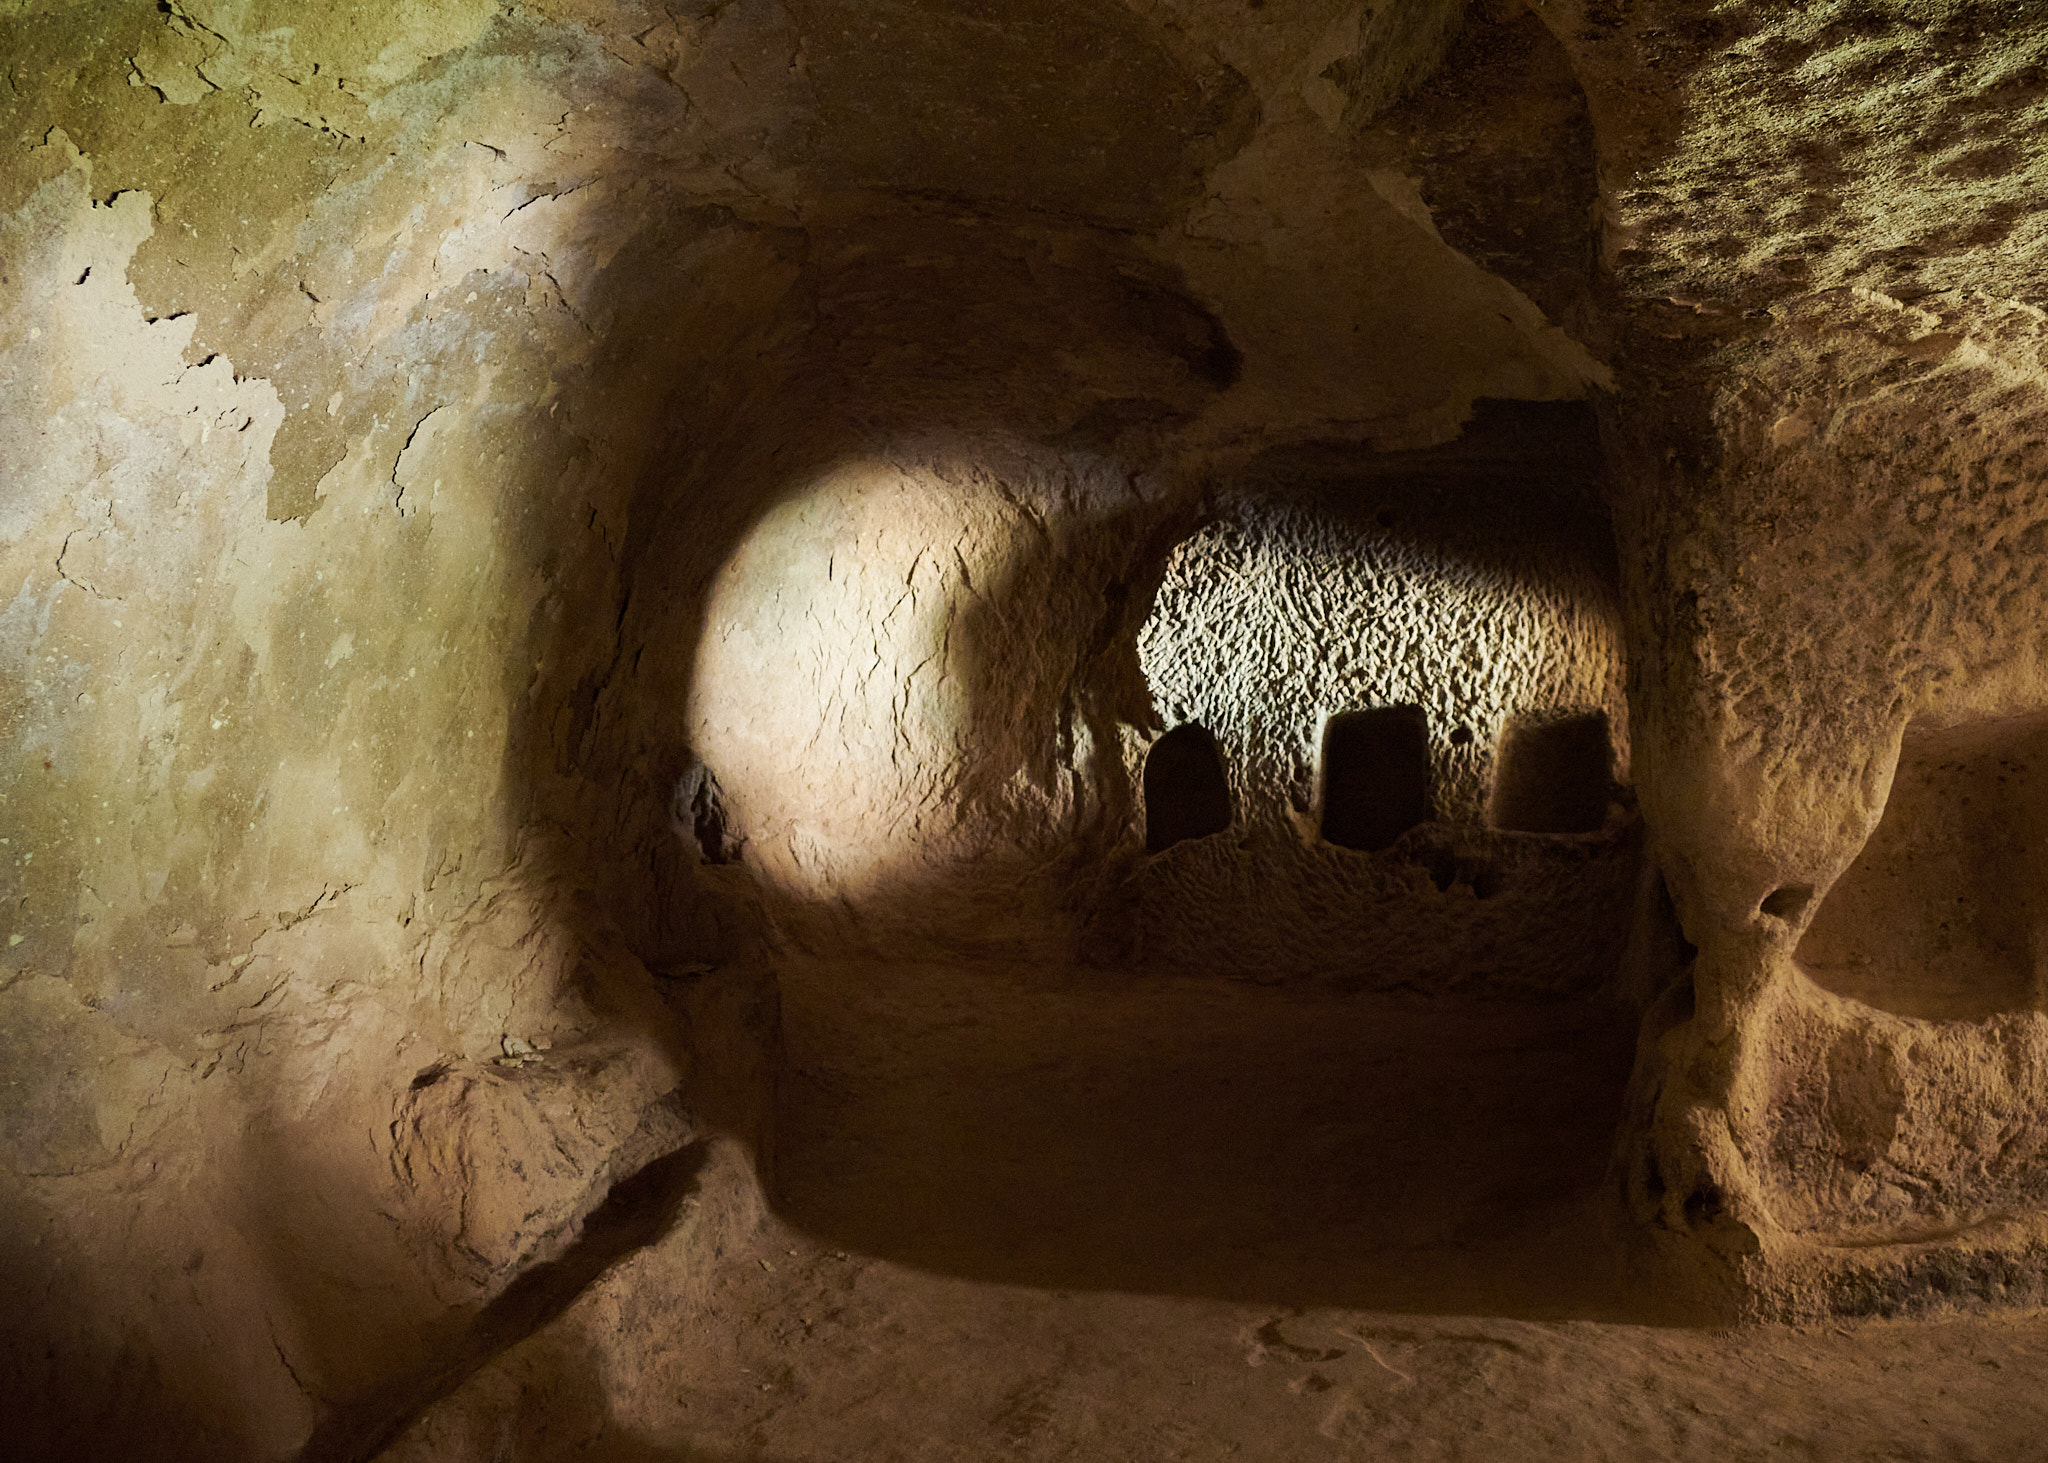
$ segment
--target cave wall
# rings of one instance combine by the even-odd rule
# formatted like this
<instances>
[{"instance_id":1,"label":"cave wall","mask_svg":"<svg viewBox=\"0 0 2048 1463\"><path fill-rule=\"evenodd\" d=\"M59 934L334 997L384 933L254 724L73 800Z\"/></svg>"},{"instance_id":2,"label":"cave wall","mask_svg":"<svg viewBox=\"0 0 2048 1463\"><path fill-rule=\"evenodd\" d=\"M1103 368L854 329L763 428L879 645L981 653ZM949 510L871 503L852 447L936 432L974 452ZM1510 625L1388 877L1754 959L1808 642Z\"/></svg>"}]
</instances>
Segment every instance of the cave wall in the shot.
<instances>
[{"instance_id":1,"label":"cave wall","mask_svg":"<svg viewBox=\"0 0 2048 1463\"><path fill-rule=\"evenodd\" d=\"M610 1184L696 1136L674 1099L687 1063L620 934L640 893L596 904L584 824L644 795L576 776L578 710L608 667L632 489L661 445L667 396L765 319L787 275L763 237L605 169L621 135L605 104L658 130L667 86L640 87L592 34L441 7L280 35L281 16L98 5L10 12L4 333L7 622L6 1270L23 1302L9 1333L9 1392L44 1404L12 1410L10 1447L41 1456L99 1456L146 1432L166 1456L282 1455L316 1432L373 1435L403 1379L460 1350L475 1315L517 1272L570 1246Z\"/></svg>"},{"instance_id":2,"label":"cave wall","mask_svg":"<svg viewBox=\"0 0 2048 1463\"><path fill-rule=\"evenodd\" d=\"M1958 1021L1878 1006L1800 974L1798 942L1880 822L1908 728L1977 737L2048 709L2039 631L2041 415L2040 21L2008 7L1550 5L1132 0L1131 4L376 4L0 3L0 863L7 913L0 965L9 1390L49 1401L7 1420L19 1450L100 1457L145 1434L163 1457L360 1453L486 1345L514 1278L622 1232L605 1196L633 1174L682 1185L719 1142L717 1004L687 993L766 946L1127 955L1240 870L1226 835L1144 857L1142 750L1173 719L1139 653L1173 550L1288 450L1367 460L1457 441L1482 401L1597 400L1619 557L1621 649L1605 601L1574 635L1572 683L1486 712L1602 708L1625 745L1654 875L1635 881L1636 833L1547 844L1480 829L1485 747L1438 753L1460 837L1322 889L1476 907L1480 864L1514 863L1549 909L1588 883L1637 912L1625 989L1651 1006L1617 1174L1660 1273L1749 1311L1900 1306L1941 1286L2009 1298L2038 1283L2039 1000ZM1234 786L1240 815L1299 852L1301 722L1290 755Z\"/></svg>"},{"instance_id":3,"label":"cave wall","mask_svg":"<svg viewBox=\"0 0 2048 1463\"><path fill-rule=\"evenodd\" d=\"M1560 994L1614 989L1632 917L1640 845L1626 807L1627 728L1619 592L1591 409L1488 402L1454 445L1360 460L1356 452L1291 450L1254 463L1223 493L1215 520L1176 548L1138 638L1139 661L1160 726L1199 725L1215 733L1233 795L1231 827L1141 863L1118 891L1129 957L1274 981L1307 975L1360 987ZM1497 797L1503 749L1520 747L1529 784L1587 783L1566 829L1545 827ZM1591 772L1538 749L1545 727L1568 731L1575 718L1594 724L1598 764ZM1365 718L1357 755L1343 756L1344 718ZM1416 752L1366 724L1374 716L1404 729ZM1150 755L1147 737L1130 737L1130 758ZM1360 832L1336 826L1348 806Z\"/></svg>"},{"instance_id":4,"label":"cave wall","mask_svg":"<svg viewBox=\"0 0 2048 1463\"><path fill-rule=\"evenodd\" d=\"M1808 980L1796 957L1803 934L1883 818L1908 728L1979 738L2042 707L2037 596L2042 333L2038 150L2019 142L2039 126L2047 37L2036 14L1998 5L1723 7L1710 16L1648 3L1545 10L1586 88L1596 137L1617 391L1609 436L1629 608L1634 775L1657 858L1697 957L1645 1028L1626 1190L1658 1283L1718 1295L1730 1314L1895 1311L1972 1297L2017 1301L2038 1294L2038 1212L2018 1192L2041 1111L2031 1072L2040 1011L2031 998L1976 1020L1892 1011Z\"/></svg>"},{"instance_id":5,"label":"cave wall","mask_svg":"<svg viewBox=\"0 0 2048 1463\"><path fill-rule=\"evenodd\" d=\"M945 941L998 907L1079 912L1131 810L1117 723L1144 715L1128 663L1147 585L1217 467L1302 435L1400 447L1453 438L1479 396L1579 396L1604 370L1525 293L1443 238L1405 176L1346 141L1425 78L1460 33L1455 8L1282 4L1247 27L1232 7L844 7L808 4L281 7L193 2L6 6L0 333L6 589L5 1269L20 1300L7 1327L10 1447L96 1457L146 1434L159 1456L357 1456L470 1365L536 1293L516 1276L568 1273L631 1228L607 1195L630 1183L687 1184L729 1138L704 1074L724 1062L702 971L734 966L762 941ZM881 652L870 679L849 678L848 645ZM1020 913L997 936L1038 940ZM1101 82L1076 108L1067 77Z\"/></svg>"},{"instance_id":6,"label":"cave wall","mask_svg":"<svg viewBox=\"0 0 2048 1463\"><path fill-rule=\"evenodd\" d=\"M1925 1289L1924 1244L1958 1237L1991 1250L1957 1286L1998 1295L2020 1284L2033 1245L2024 1153L2039 1116L2030 1070L2041 1018L2029 953L2022 995L1991 1010L1899 1009L1807 977L1795 956L1804 933L1885 817L1909 726L1980 741L2043 708L2036 609L2041 314L2027 306L1966 296L1907 305L1869 291L1845 290L1783 312L1738 358L1715 416L1719 469L1657 561L1662 668L1637 700L1639 785L1688 934L1701 947L1695 1022L1662 1044L1657 1152L1636 1189L1638 1212L1666 1215L1655 1227L1716 1233L1720 1263L1775 1272L1773 1302L1798 1311L1817 1271L1862 1305L1885 1306ZM1886 952L1892 979L1934 992L1946 976L1902 941ZM1953 880L1951 848L1932 850L1916 891ZM1913 817L1911 796L1897 797L1897 817Z\"/></svg>"}]
</instances>

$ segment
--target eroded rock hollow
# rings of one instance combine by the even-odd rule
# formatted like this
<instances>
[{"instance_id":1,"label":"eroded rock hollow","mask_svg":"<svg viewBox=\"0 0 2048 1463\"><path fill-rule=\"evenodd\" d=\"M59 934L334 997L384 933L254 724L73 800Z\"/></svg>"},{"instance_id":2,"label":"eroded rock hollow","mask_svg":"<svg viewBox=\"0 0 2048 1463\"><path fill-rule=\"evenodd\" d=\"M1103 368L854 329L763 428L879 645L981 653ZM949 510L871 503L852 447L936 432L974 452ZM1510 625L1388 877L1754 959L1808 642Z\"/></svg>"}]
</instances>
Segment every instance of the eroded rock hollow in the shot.
<instances>
[{"instance_id":1,"label":"eroded rock hollow","mask_svg":"<svg viewBox=\"0 0 2048 1463\"><path fill-rule=\"evenodd\" d=\"M2048 14L2008 0L1386 0L163 0L0 0L0 1377L0 1452L45 1459L1693 1458L2038 1456L2048 1183Z\"/></svg>"}]
</instances>

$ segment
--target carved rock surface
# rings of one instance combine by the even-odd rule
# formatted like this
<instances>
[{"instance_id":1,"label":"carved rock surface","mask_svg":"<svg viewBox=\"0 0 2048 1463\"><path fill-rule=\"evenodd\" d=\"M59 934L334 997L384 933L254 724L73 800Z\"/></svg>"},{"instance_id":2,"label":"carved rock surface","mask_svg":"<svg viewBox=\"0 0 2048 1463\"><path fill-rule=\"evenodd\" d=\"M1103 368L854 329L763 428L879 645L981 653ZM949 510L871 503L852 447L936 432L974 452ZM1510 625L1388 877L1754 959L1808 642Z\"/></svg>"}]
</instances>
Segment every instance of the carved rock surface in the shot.
<instances>
[{"instance_id":1,"label":"carved rock surface","mask_svg":"<svg viewBox=\"0 0 2048 1463\"><path fill-rule=\"evenodd\" d=\"M447 1395L513 1386L493 1363L649 1245L687 1291L748 1244L777 1188L778 971L947 968L985 995L1012 979L1249 980L1307 1000L1467 1000L1641 1025L1603 1195L1645 1293L1692 1317L1821 1316L2039 1299L2048 1264L2038 770L2048 699L2048 268L2042 211L2048 22L2014 3L1331 0L534 0L531 4L0 0L0 1258L4 1449L32 1457L368 1458ZM1183 724L1209 738L1183 789L1147 758Z\"/></svg>"}]
</instances>

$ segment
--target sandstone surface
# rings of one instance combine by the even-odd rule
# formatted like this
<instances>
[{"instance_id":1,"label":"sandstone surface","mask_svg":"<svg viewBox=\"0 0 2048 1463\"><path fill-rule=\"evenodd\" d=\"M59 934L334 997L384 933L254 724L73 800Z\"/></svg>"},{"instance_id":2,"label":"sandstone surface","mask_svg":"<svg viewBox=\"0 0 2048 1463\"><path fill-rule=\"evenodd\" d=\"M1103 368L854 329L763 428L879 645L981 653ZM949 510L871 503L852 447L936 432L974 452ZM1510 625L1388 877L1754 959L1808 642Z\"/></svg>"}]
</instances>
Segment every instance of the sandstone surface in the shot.
<instances>
[{"instance_id":1,"label":"sandstone surface","mask_svg":"<svg viewBox=\"0 0 2048 1463\"><path fill-rule=\"evenodd\" d=\"M1555 1378L1613 1366L1659 1400L1570 1387L1522 1456L1751 1456L1819 1437L1895 1363L1957 1399L1905 1457L2024 1457L2028 1328L2048 1270L2048 256L2048 14L2017 0L1383 0L162 0L0 0L0 1277L0 1451L27 1458L973 1457L1251 1457L1292 1425L1238 1397L1245 1366L1328 1402L1288 1456L1492 1456L1428 1419L1527 1417ZM804 1286L852 1296L823 1332L819 1409L772 1428L753 1397L705 1378L820 1320ZM1759 1406L1732 1369L1754 1353L1814 1379L1768 1392L1799 1421L1687 1434L1684 1408ZM985 1302L1021 1328L1014 1356L947 1371ZM1647 1321L1806 1324L1865 1328L1659 1337ZM1115 1431L1070 1388L1138 1400L1152 1432ZM954 1402L862 1411L933 1374ZM1119 1370L1113 1336L1176 1360Z\"/></svg>"}]
</instances>

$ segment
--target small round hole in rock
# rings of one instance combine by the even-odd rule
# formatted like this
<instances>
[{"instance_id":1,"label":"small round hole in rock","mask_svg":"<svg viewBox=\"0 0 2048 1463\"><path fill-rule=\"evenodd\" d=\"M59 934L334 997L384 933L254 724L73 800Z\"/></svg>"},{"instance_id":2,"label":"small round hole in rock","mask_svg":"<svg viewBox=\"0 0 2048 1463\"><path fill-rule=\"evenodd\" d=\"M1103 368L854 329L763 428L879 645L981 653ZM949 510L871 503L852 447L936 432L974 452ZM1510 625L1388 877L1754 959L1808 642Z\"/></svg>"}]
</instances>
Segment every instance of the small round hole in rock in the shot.
<instances>
[{"instance_id":1,"label":"small round hole in rock","mask_svg":"<svg viewBox=\"0 0 2048 1463\"><path fill-rule=\"evenodd\" d=\"M1773 891L1762 900L1760 907L1761 913L1789 921L1797 917L1811 899L1814 891L1810 885L1787 885Z\"/></svg>"}]
</instances>

